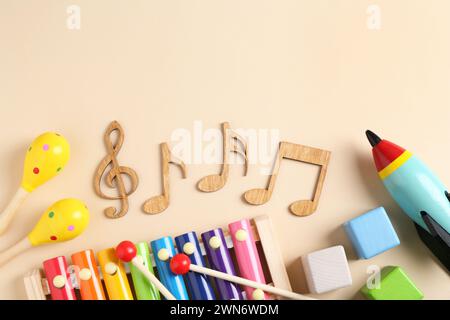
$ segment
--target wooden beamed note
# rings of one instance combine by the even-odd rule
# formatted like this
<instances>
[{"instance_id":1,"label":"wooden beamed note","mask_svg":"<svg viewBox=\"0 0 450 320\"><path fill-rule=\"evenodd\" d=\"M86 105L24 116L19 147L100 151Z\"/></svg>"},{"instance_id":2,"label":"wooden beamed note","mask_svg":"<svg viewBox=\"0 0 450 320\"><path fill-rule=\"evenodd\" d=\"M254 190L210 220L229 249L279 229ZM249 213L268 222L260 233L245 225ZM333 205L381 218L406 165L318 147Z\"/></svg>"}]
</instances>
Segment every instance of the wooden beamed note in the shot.
<instances>
[{"instance_id":1,"label":"wooden beamed note","mask_svg":"<svg viewBox=\"0 0 450 320\"><path fill-rule=\"evenodd\" d=\"M170 191L169 176L170 172L169 167L170 164L174 164L180 167L182 174L182 178L185 179L187 175L186 167L184 162L172 155L167 143L160 143L161 159L161 174L163 190L161 195L155 196L149 199L144 203L143 207L143 211L148 214L156 214L160 213L168 208L170 199Z\"/></svg>"},{"instance_id":2,"label":"wooden beamed note","mask_svg":"<svg viewBox=\"0 0 450 320\"><path fill-rule=\"evenodd\" d=\"M289 208L294 215L301 216L307 216L316 211L320 197L331 153L330 151L315 148L287 142L280 142L277 157L274 166L273 171L266 188L253 189L245 192L244 197L249 204L256 205L261 205L269 201L273 192L283 158L312 164L320 166L320 173L315 188L314 194L312 200L300 200L291 204Z\"/></svg>"},{"instance_id":3,"label":"wooden beamed note","mask_svg":"<svg viewBox=\"0 0 450 320\"><path fill-rule=\"evenodd\" d=\"M214 192L219 190L224 187L227 181L229 174L229 155L231 151L240 155L244 158L244 176L246 176L248 171L248 162L247 151L248 149L247 144L243 138L230 128L229 122L225 122L221 124L222 128L223 146L223 160L221 172L220 174L214 174L204 177L198 182L197 186L200 191L205 192Z\"/></svg>"},{"instance_id":4,"label":"wooden beamed note","mask_svg":"<svg viewBox=\"0 0 450 320\"><path fill-rule=\"evenodd\" d=\"M121 204L121 208L118 210L114 207L107 207L104 212L108 218L119 218L125 215L129 210L128 196L135 192L138 186L139 180L135 171L131 168L119 165L117 158L123 144L125 137L123 129L117 121L113 121L108 127L105 133L104 138L105 143L108 153L98 166L94 179L94 188L97 194L104 199L115 200L120 200ZM101 183L103 175L105 175L104 181L108 187L117 189L118 195L116 196L109 196L104 193L101 188ZM129 190L127 192L123 177L124 175L128 177L131 185ZM116 143L112 142L111 136L113 132L117 132L118 135ZM106 175L104 174L108 168L110 169Z\"/></svg>"}]
</instances>

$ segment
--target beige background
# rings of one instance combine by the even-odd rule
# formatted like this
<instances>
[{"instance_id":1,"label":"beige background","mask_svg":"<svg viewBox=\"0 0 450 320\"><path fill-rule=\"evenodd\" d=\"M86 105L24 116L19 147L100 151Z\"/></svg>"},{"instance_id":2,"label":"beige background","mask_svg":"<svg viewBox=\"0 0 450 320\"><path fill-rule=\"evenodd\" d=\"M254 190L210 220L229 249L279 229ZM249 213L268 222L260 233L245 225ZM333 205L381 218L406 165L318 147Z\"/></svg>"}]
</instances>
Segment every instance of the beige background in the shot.
<instances>
[{"instance_id":1,"label":"beige background","mask_svg":"<svg viewBox=\"0 0 450 320\"><path fill-rule=\"evenodd\" d=\"M92 211L92 224L83 236L69 243L33 249L0 269L0 299L25 299L22 277L29 270L40 266L44 259L88 248L98 250L117 244L121 239L148 240L192 230L203 231L245 217L267 214L272 218L293 286L299 292L306 290L298 257L311 251L338 244L345 245L354 282L353 286L326 294L322 298L352 299L366 280L366 268L371 265L401 265L429 299L450 299L449 277L420 242L410 221L393 202L376 177L364 131L368 127L419 154L445 182L449 183L450 135L450 44L450 3L446 1L355 1L267 1L257 0L235 1L122 1L0 0L0 74L1 158L0 207L6 205L20 183L23 157L28 144L36 135L47 130L57 130L69 138L73 151L71 162L63 174L32 194L5 235L0 238L0 248L5 248L26 235L49 204L60 198L74 196L86 200ZM192 130L194 120L201 120L205 128L217 128L222 121L230 121L234 128L279 128L283 140L329 149L333 152L319 210L308 218L293 217L287 210L288 203L310 195L316 171L305 165L284 161L273 198L268 204L258 207L247 206L240 198L245 190L264 185L266 179L254 165L247 176L242 178L242 167L232 167L230 181L223 190L212 194L199 193L194 187L198 179L219 169L216 165L190 166L188 180L181 180L177 171L172 174L172 204L165 213L155 216L144 215L140 208L145 199L160 192L158 143L169 139L174 129L183 128ZM137 192L130 198L131 208L127 216L115 221L106 219L101 211L113 203L97 198L92 187L93 172L105 153L102 136L108 122L118 119L126 130L126 141L119 158L121 164L133 167L140 175L141 183ZM370 260L358 260L341 227L341 223L379 205L385 205L402 242L400 246ZM366 9L370 3L379 4L382 15L381 31L370 31L366 25ZM81 7L81 31L71 31L66 28L66 6L74 3Z\"/></svg>"}]
</instances>

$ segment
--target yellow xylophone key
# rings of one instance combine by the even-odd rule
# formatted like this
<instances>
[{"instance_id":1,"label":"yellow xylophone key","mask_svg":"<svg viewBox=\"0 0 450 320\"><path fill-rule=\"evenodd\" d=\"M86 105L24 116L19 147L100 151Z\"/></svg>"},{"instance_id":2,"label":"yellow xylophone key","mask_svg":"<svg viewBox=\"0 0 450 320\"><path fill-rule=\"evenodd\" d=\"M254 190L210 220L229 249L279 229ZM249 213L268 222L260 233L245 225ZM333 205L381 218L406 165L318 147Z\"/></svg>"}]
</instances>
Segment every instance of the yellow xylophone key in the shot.
<instances>
[{"instance_id":1,"label":"yellow xylophone key","mask_svg":"<svg viewBox=\"0 0 450 320\"><path fill-rule=\"evenodd\" d=\"M133 295L131 291L127 276L123 263L117 258L115 253L115 249L111 248L98 252L98 259L101 269L109 298L111 300L134 300Z\"/></svg>"}]
</instances>

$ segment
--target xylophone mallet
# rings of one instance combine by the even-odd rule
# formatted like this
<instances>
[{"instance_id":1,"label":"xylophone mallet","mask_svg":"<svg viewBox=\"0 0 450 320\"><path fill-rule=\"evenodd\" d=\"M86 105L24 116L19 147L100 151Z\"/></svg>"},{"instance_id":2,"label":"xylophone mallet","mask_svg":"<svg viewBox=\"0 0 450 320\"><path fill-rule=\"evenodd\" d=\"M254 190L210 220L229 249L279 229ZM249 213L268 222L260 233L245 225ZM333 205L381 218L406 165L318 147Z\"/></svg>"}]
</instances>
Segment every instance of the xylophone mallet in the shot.
<instances>
[{"instance_id":1,"label":"xylophone mallet","mask_svg":"<svg viewBox=\"0 0 450 320\"><path fill-rule=\"evenodd\" d=\"M172 259L170 263L170 267L173 273L179 275L184 275L190 271L203 274L249 287L255 288L253 299L259 300L264 298L264 292L266 292L279 296L295 300L316 300L306 296L282 289L277 288L269 285L260 283L236 276L192 264L188 256L184 254L177 254Z\"/></svg>"},{"instance_id":2,"label":"xylophone mallet","mask_svg":"<svg viewBox=\"0 0 450 320\"><path fill-rule=\"evenodd\" d=\"M22 182L20 187L6 208L0 215L0 235L5 232L21 204L32 191L52 178L60 173L67 163L70 157L70 146L66 139L62 136L56 133L47 132L41 135L34 140L28 149L24 162Z\"/></svg>"},{"instance_id":3,"label":"xylophone mallet","mask_svg":"<svg viewBox=\"0 0 450 320\"><path fill-rule=\"evenodd\" d=\"M31 232L22 240L12 247L0 253L0 267L7 262L8 262L17 255L32 247L50 243L64 242L72 239L80 235L85 229L89 222L89 211L84 203L76 199L65 199L57 202L47 209Z\"/></svg>"},{"instance_id":4,"label":"xylophone mallet","mask_svg":"<svg viewBox=\"0 0 450 320\"><path fill-rule=\"evenodd\" d=\"M122 261L127 263L131 262L135 267L139 269L148 280L155 285L155 286L160 292L167 300L176 300L173 294L148 270L142 262L137 256L137 251L136 247L133 242L127 241L122 241L116 248L116 254L118 258Z\"/></svg>"}]
</instances>

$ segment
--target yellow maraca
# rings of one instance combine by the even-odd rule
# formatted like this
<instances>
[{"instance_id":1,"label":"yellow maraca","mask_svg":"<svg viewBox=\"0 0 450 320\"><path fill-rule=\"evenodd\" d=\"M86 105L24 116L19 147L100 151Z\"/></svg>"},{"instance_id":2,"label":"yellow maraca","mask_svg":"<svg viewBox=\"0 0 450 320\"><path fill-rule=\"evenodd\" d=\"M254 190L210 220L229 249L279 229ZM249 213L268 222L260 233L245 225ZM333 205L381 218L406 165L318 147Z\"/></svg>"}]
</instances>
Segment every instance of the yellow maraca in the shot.
<instances>
[{"instance_id":1,"label":"yellow maraca","mask_svg":"<svg viewBox=\"0 0 450 320\"><path fill-rule=\"evenodd\" d=\"M65 199L57 202L45 211L37 224L27 237L22 240L15 245L0 254L0 266L9 261L15 256L32 247L44 244L68 241L80 235L86 228L89 222L89 213L88 209L84 203L76 199Z\"/></svg>"},{"instance_id":2,"label":"yellow maraca","mask_svg":"<svg viewBox=\"0 0 450 320\"><path fill-rule=\"evenodd\" d=\"M17 210L29 193L55 176L62 170L67 163L70 157L70 147L66 139L62 136L56 133L52 133L48 132L41 135L35 139L29 148L25 159L23 175L21 186L0 217L0 235L5 231L12 220Z\"/></svg>"}]
</instances>

